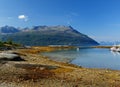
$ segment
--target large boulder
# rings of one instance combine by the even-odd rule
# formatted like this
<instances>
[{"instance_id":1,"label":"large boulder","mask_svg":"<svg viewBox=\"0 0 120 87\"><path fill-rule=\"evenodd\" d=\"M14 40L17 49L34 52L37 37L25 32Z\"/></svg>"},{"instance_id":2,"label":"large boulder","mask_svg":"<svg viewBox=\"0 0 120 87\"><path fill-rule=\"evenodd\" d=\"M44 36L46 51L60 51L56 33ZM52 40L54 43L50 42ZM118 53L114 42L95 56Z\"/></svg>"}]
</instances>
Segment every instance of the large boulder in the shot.
<instances>
[{"instance_id":1,"label":"large boulder","mask_svg":"<svg viewBox=\"0 0 120 87\"><path fill-rule=\"evenodd\" d=\"M11 53L4 52L0 53L0 61L23 61L25 59L23 59L17 54Z\"/></svg>"}]
</instances>

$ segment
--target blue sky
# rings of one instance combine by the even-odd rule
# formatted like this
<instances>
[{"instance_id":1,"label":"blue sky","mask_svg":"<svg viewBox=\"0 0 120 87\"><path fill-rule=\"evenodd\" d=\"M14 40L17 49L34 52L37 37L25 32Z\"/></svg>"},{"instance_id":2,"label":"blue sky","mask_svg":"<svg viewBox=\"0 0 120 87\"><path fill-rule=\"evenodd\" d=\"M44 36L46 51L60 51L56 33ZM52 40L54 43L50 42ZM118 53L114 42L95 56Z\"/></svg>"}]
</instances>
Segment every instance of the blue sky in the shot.
<instances>
[{"instance_id":1,"label":"blue sky","mask_svg":"<svg viewBox=\"0 0 120 87\"><path fill-rule=\"evenodd\" d=\"M29 27L39 25L53 25L51 26L58 25L70 25L77 30L89 36L98 41L120 41L120 0L0 0L0 26L8 25L18 27Z\"/></svg>"}]
</instances>

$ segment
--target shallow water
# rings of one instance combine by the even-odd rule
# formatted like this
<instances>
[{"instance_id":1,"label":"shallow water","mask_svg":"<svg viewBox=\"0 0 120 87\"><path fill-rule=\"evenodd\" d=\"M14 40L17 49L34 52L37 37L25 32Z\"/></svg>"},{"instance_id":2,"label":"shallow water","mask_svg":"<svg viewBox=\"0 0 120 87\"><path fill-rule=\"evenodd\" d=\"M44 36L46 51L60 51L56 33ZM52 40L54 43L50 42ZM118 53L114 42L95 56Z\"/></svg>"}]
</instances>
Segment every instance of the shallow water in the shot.
<instances>
[{"instance_id":1,"label":"shallow water","mask_svg":"<svg viewBox=\"0 0 120 87\"><path fill-rule=\"evenodd\" d=\"M47 56L54 60L59 61L66 62L70 62L70 63L85 67L90 68L105 68L109 69L120 70L120 53L116 52L112 52L108 49L94 48L89 48L87 49L83 49L75 50L77 49L71 50L62 50L53 52L43 53L43 55Z\"/></svg>"}]
</instances>

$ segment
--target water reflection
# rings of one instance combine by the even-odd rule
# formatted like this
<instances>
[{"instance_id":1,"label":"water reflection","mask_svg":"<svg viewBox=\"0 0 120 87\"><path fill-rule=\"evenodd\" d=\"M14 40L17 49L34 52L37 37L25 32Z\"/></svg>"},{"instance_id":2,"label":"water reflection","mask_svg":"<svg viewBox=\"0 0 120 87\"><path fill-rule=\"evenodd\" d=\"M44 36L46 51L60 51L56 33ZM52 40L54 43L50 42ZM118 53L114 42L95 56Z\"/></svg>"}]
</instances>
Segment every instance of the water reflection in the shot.
<instances>
[{"instance_id":1,"label":"water reflection","mask_svg":"<svg viewBox=\"0 0 120 87\"><path fill-rule=\"evenodd\" d=\"M81 49L77 48L76 51L79 51Z\"/></svg>"},{"instance_id":2,"label":"water reflection","mask_svg":"<svg viewBox=\"0 0 120 87\"><path fill-rule=\"evenodd\" d=\"M120 55L120 52L109 51L115 56Z\"/></svg>"},{"instance_id":3,"label":"water reflection","mask_svg":"<svg viewBox=\"0 0 120 87\"><path fill-rule=\"evenodd\" d=\"M120 54L119 52L115 52L111 51L108 49L91 48L87 48L83 49L84 48L78 48L80 49L66 50L57 51L53 52L46 53L42 54L48 56L52 59L58 61L66 62L70 62L70 63L85 67L92 68L105 68L120 70Z\"/></svg>"},{"instance_id":4,"label":"water reflection","mask_svg":"<svg viewBox=\"0 0 120 87\"><path fill-rule=\"evenodd\" d=\"M44 55L48 57L53 60L61 62L70 62L74 60L76 58L80 56L78 54L79 50L78 52L75 48L74 50L60 50L52 52L48 52L42 53Z\"/></svg>"}]
</instances>

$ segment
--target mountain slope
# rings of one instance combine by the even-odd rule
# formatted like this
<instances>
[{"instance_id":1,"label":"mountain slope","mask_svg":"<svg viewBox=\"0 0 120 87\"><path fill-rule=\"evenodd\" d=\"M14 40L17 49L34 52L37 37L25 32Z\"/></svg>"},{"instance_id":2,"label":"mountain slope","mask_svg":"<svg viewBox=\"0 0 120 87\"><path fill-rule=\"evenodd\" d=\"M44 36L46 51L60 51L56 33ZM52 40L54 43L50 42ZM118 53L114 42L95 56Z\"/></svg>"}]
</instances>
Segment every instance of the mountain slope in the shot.
<instances>
[{"instance_id":1,"label":"mountain slope","mask_svg":"<svg viewBox=\"0 0 120 87\"><path fill-rule=\"evenodd\" d=\"M10 26L3 26L5 27L0 27L0 34L10 34L20 32L20 30L14 27Z\"/></svg>"},{"instance_id":2,"label":"mountain slope","mask_svg":"<svg viewBox=\"0 0 120 87\"><path fill-rule=\"evenodd\" d=\"M85 35L77 31L70 26L36 26L30 29L29 28L19 32L13 34L3 35L5 36L1 39L4 40L11 39L16 42L26 45L39 45L37 46L43 45L41 46L46 45L78 45L76 46L85 45L98 45L98 43L92 39Z\"/></svg>"}]
</instances>

